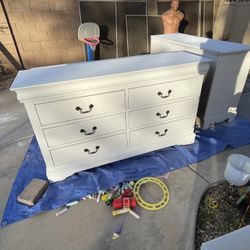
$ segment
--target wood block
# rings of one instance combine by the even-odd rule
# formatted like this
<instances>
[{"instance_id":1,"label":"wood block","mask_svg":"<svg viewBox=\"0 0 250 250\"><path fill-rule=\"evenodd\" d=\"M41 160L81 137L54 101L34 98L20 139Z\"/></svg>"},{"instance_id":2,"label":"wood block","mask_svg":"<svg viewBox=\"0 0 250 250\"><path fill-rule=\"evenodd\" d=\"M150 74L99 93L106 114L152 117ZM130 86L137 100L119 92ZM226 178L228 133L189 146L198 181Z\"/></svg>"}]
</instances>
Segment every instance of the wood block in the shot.
<instances>
[{"instance_id":1,"label":"wood block","mask_svg":"<svg viewBox=\"0 0 250 250\"><path fill-rule=\"evenodd\" d=\"M21 194L17 197L17 201L24 204L32 206L36 204L39 199L43 194L47 188L48 186L48 182L44 180L36 179L32 179L31 181L26 187Z\"/></svg>"}]
</instances>

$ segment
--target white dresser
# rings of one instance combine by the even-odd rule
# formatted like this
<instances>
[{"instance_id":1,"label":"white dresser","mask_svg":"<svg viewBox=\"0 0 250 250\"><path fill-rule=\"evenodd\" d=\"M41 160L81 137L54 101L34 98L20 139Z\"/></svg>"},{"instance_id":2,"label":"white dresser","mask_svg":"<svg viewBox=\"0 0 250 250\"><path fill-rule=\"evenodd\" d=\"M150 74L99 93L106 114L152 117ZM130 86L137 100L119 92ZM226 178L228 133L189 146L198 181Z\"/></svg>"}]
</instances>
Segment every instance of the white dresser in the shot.
<instances>
[{"instance_id":1,"label":"white dresser","mask_svg":"<svg viewBox=\"0 0 250 250\"><path fill-rule=\"evenodd\" d=\"M208 76L205 81L202 90L198 113L198 115L201 119L201 122L204 129L208 128L210 124L216 123L226 120L232 121L235 117L238 105L241 95L250 67L250 46L237 43L227 42L178 33L174 34L160 35L151 36L151 53L157 53L171 51L186 51L200 55L203 55L213 60L212 61Z\"/></svg>"},{"instance_id":2,"label":"white dresser","mask_svg":"<svg viewBox=\"0 0 250 250\"><path fill-rule=\"evenodd\" d=\"M203 78L209 68L210 59L182 52L164 53L156 55L147 55L82 63L41 67L19 72L10 90L15 91L20 102L24 103L44 158L46 165L47 176L50 181L62 180L76 172L134 156L140 154L176 144L188 144L193 142L195 137L193 130Z\"/></svg>"}]
</instances>

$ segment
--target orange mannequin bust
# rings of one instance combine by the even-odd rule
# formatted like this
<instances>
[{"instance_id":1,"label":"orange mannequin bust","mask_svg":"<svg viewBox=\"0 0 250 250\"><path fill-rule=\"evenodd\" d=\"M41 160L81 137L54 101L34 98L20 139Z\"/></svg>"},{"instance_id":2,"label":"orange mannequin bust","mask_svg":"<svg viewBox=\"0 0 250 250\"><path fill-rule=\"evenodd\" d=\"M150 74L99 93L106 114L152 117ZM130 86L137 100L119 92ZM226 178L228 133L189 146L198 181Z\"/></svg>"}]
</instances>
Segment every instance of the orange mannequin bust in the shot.
<instances>
[{"instance_id":1,"label":"orange mannequin bust","mask_svg":"<svg viewBox=\"0 0 250 250\"><path fill-rule=\"evenodd\" d=\"M180 23L184 17L184 14L178 10L179 4L179 0L172 0L171 3L171 8L162 14L162 19L164 30L164 34L175 33L177 33L178 32Z\"/></svg>"}]
</instances>

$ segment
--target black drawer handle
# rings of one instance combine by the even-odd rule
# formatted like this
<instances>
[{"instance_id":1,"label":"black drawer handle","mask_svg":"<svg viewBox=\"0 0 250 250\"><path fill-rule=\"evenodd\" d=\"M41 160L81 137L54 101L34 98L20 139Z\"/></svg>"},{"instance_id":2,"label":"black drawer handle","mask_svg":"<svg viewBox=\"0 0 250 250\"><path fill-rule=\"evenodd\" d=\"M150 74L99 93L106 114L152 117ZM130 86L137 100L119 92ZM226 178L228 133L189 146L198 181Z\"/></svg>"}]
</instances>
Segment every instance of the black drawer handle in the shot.
<instances>
[{"instance_id":1,"label":"black drawer handle","mask_svg":"<svg viewBox=\"0 0 250 250\"><path fill-rule=\"evenodd\" d=\"M89 154L93 154L97 153L100 147L101 146L96 146L95 149L96 150L91 152L90 149L86 148L85 147L84 152L87 152Z\"/></svg>"},{"instance_id":2,"label":"black drawer handle","mask_svg":"<svg viewBox=\"0 0 250 250\"><path fill-rule=\"evenodd\" d=\"M157 94L158 95L162 98L165 98L169 97L172 92L171 88L169 91L168 89L168 95L166 95L164 96L162 92L159 91Z\"/></svg>"},{"instance_id":3,"label":"black drawer handle","mask_svg":"<svg viewBox=\"0 0 250 250\"><path fill-rule=\"evenodd\" d=\"M167 112L166 110L166 115L162 116L162 114L158 112L157 114L156 112L156 116L158 116L162 119L168 117L168 116L170 112L169 109Z\"/></svg>"},{"instance_id":4,"label":"black drawer handle","mask_svg":"<svg viewBox=\"0 0 250 250\"><path fill-rule=\"evenodd\" d=\"M154 133L160 137L163 136L165 136L168 131L168 129L166 129L165 128L164 133L161 134L161 133L157 131Z\"/></svg>"},{"instance_id":5,"label":"black drawer handle","mask_svg":"<svg viewBox=\"0 0 250 250\"><path fill-rule=\"evenodd\" d=\"M91 104L89 106L89 110L85 111L83 111L83 109L78 106L75 108L75 110L81 112L79 113L83 114L91 112L94 106L95 105Z\"/></svg>"},{"instance_id":6,"label":"black drawer handle","mask_svg":"<svg viewBox=\"0 0 250 250\"><path fill-rule=\"evenodd\" d=\"M91 135L95 133L97 129L97 128L95 125L92 129L92 130L93 131L88 133L86 130L82 129L79 131L82 133L84 133L84 135Z\"/></svg>"}]
</instances>

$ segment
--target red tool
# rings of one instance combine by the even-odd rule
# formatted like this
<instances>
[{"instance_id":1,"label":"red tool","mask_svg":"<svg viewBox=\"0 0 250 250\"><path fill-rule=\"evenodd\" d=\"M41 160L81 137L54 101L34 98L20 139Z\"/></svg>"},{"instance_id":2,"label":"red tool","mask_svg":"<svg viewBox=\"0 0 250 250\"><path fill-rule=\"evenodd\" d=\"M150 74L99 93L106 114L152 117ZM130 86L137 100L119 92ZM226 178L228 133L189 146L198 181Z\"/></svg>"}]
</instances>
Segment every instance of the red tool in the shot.
<instances>
[{"instance_id":1,"label":"red tool","mask_svg":"<svg viewBox=\"0 0 250 250\"><path fill-rule=\"evenodd\" d=\"M128 208L135 208L136 206L136 199L133 197L125 197L121 198L118 198L113 201L112 205L115 209Z\"/></svg>"},{"instance_id":2,"label":"red tool","mask_svg":"<svg viewBox=\"0 0 250 250\"><path fill-rule=\"evenodd\" d=\"M133 191L129 189L125 189L122 194L122 198L125 197L133 197L134 195L133 196Z\"/></svg>"}]
</instances>

